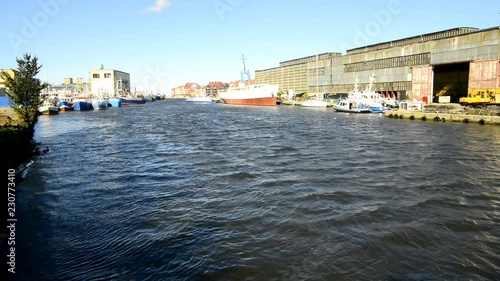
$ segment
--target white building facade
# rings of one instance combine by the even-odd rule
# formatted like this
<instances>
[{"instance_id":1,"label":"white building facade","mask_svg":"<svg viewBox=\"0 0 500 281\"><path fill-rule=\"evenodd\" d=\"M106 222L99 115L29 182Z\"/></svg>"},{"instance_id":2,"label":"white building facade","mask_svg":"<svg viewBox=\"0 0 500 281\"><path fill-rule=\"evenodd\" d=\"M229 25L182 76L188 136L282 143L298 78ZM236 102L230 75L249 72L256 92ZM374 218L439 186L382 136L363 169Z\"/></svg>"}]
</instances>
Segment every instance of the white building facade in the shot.
<instances>
[{"instance_id":1,"label":"white building facade","mask_svg":"<svg viewBox=\"0 0 500 281\"><path fill-rule=\"evenodd\" d=\"M102 68L97 70L90 70L90 77L89 82L91 86L91 94L95 96L105 96L103 97L121 96L126 93L130 93L130 74L125 72L120 71L111 69L104 69Z\"/></svg>"}]
</instances>

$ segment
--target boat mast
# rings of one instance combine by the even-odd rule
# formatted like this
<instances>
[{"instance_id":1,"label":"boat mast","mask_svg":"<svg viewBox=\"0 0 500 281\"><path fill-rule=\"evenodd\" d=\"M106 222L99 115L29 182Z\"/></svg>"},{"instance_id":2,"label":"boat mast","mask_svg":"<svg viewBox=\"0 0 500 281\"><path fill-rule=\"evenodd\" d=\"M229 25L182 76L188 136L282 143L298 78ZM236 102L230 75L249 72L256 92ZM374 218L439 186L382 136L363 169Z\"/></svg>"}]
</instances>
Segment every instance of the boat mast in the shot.
<instances>
[{"instance_id":1,"label":"boat mast","mask_svg":"<svg viewBox=\"0 0 500 281\"><path fill-rule=\"evenodd\" d=\"M250 71L246 69L245 58L243 53L242 57L243 65L244 69L242 73L241 74L241 81L243 84L244 86L245 82L244 76L247 75L247 80L248 78L249 83L251 83L251 80Z\"/></svg>"},{"instance_id":2,"label":"boat mast","mask_svg":"<svg viewBox=\"0 0 500 281\"><path fill-rule=\"evenodd\" d=\"M245 60L246 60L244 56L244 55L243 53L242 58L244 69L244 73L246 73L246 69Z\"/></svg>"},{"instance_id":3,"label":"boat mast","mask_svg":"<svg viewBox=\"0 0 500 281\"><path fill-rule=\"evenodd\" d=\"M374 73L370 76L369 83L369 90L367 91L372 92L373 90L373 85L375 78L375 73Z\"/></svg>"}]
</instances>

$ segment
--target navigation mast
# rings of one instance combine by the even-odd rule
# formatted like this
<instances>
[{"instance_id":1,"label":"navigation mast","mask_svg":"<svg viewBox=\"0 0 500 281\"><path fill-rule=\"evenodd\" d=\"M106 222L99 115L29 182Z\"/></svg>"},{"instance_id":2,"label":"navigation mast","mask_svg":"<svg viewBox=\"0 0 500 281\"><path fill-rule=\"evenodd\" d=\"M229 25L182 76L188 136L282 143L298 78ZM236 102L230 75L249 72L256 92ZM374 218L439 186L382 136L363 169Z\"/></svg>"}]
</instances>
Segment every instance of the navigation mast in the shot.
<instances>
[{"instance_id":1,"label":"navigation mast","mask_svg":"<svg viewBox=\"0 0 500 281\"><path fill-rule=\"evenodd\" d=\"M246 69L246 66L245 61L246 59L243 53L241 60L242 58L244 68L243 72L241 74L241 83L245 84L245 81L244 76L247 75L247 80L248 78L249 83L251 83L251 80L250 71Z\"/></svg>"}]
</instances>

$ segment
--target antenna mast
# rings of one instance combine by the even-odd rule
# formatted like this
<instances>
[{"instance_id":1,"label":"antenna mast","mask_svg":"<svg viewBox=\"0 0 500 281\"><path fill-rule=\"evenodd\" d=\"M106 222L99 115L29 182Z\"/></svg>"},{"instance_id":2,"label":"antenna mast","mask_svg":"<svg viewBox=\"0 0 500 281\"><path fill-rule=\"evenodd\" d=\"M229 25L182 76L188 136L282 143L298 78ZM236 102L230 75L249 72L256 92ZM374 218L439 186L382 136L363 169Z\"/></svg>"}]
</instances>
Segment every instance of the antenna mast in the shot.
<instances>
[{"instance_id":1,"label":"antenna mast","mask_svg":"<svg viewBox=\"0 0 500 281\"><path fill-rule=\"evenodd\" d=\"M243 72L241 74L241 81L244 85L245 84L245 80L244 76L246 75L247 76L247 80L248 80L250 84L251 82L251 80L250 71L246 69L245 59L244 55L242 55L242 59L244 68Z\"/></svg>"},{"instance_id":2,"label":"antenna mast","mask_svg":"<svg viewBox=\"0 0 500 281\"><path fill-rule=\"evenodd\" d=\"M243 53L242 58L244 69L244 73L246 73L246 69L245 60L246 60L244 56L244 55Z\"/></svg>"}]
</instances>

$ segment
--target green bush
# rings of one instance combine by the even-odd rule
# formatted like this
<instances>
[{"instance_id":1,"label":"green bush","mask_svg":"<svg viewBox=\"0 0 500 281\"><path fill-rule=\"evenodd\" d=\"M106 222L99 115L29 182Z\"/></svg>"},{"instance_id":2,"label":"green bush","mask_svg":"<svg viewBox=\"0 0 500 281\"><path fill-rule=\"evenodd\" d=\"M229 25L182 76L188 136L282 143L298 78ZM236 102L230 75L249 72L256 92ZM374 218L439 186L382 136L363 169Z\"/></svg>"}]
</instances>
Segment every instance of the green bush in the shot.
<instances>
[{"instance_id":1,"label":"green bush","mask_svg":"<svg viewBox=\"0 0 500 281\"><path fill-rule=\"evenodd\" d=\"M28 126L7 124L0 127L0 155L2 155L2 170L5 171L8 169L15 168L21 164L34 159L34 158L40 154L37 143L33 139L33 130L27 127Z\"/></svg>"}]
</instances>

